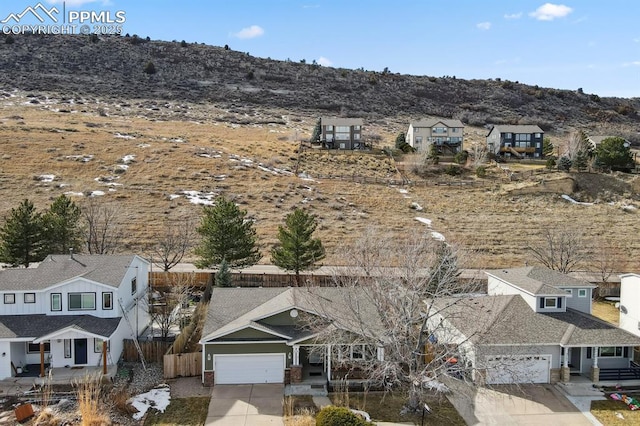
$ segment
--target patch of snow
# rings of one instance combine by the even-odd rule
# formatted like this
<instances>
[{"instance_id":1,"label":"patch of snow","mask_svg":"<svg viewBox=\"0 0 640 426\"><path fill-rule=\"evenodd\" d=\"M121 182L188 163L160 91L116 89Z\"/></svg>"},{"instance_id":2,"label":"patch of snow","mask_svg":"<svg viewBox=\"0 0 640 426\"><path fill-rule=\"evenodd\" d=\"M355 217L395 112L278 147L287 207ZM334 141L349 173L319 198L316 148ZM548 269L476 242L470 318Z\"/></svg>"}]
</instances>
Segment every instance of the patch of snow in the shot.
<instances>
[{"instance_id":1,"label":"patch of snow","mask_svg":"<svg viewBox=\"0 0 640 426\"><path fill-rule=\"evenodd\" d=\"M633 211L638 210L636 209L638 208L633 205L624 205L620 208L625 211Z\"/></svg>"},{"instance_id":2,"label":"patch of snow","mask_svg":"<svg viewBox=\"0 0 640 426\"><path fill-rule=\"evenodd\" d=\"M85 195L81 192L77 192L70 191L63 193L68 196L77 196L81 197Z\"/></svg>"},{"instance_id":3,"label":"patch of snow","mask_svg":"<svg viewBox=\"0 0 640 426\"><path fill-rule=\"evenodd\" d=\"M141 148L145 148L150 147L150 144L144 143L140 143L142 144L138 144L137 147Z\"/></svg>"},{"instance_id":4,"label":"patch of snow","mask_svg":"<svg viewBox=\"0 0 640 426\"><path fill-rule=\"evenodd\" d=\"M135 136L124 134L119 133L115 133L114 136L115 138L119 138L127 140L130 140L135 139Z\"/></svg>"},{"instance_id":5,"label":"patch of snow","mask_svg":"<svg viewBox=\"0 0 640 426\"><path fill-rule=\"evenodd\" d=\"M360 410L354 409L350 409L351 412L362 417L365 421L370 422L371 422L371 419L368 413Z\"/></svg>"},{"instance_id":6,"label":"patch of snow","mask_svg":"<svg viewBox=\"0 0 640 426\"><path fill-rule=\"evenodd\" d=\"M317 182L316 180L311 177L311 175L310 175L305 172L301 172L303 173L299 173L298 176L299 178L306 181Z\"/></svg>"},{"instance_id":7,"label":"patch of snow","mask_svg":"<svg viewBox=\"0 0 640 426\"><path fill-rule=\"evenodd\" d=\"M227 177L227 175L223 175L225 174L221 175L215 175L214 178L216 180L221 181L226 179Z\"/></svg>"},{"instance_id":8,"label":"patch of snow","mask_svg":"<svg viewBox=\"0 0 640 426\"><path fill-rule=\"evenodd\" d=\"M449 391L448 387L444 384L436 380L430 379L426 379L426 380L422 382L422 386L427 389L436 391L437 392L442 392L444 393Z\"/></svg>"},{"instance_id":9,"label":"patch of snow","mask_svg":"<svg viewBox=\"0 0 640 426\"><path fill-rule=\"evenodd\" d=\"M311 198L305 198L300 202L304 204L305 204L310 202L314 200Z\"/></svg>"},{"instance_id":10,"label":"patch of snow","mask_svg":"<svg viewBox=\"0 0 640 426\"><path fill-rule=\"evenodd\" d=\"M432 238L433 238L438 241L445 241L445 239L444 235L438 232L434 231L432 231L431 234Z\"/></svg>"},{"instance_id":11,"label":"patch of snow","mask_svg":"<svg viewBox=\"0 0 640 426\"><path fill-rule=\"evenodd\" d=\"M153 408L163 413L169 405L171 399L169 386L165 384L153 389L148 392L134 396L129 401L130 404L138 410L138 412L133 414L133 418L136 420L140 420L148 410L149 408Z\"/></svg>"},{"instance_id":12,"label":"patch of snow","mask_svg":"<svg viewBox=\"0 0 640 426\"><path fill-rule=\"evenodd\" d=\"M128 164L135 161L135 155L133 154L127 154L129 155L125 155L121 160L122 163L127 164Z\"/></svg>"},{"instance_id":13,"label":"patch of snow","mask_svg":"<svg viewBox=\"0 0 640 426\"><path fill-rule=\"evenodd\" d=\"M55 179L55 175L51 174L44 174L38 176L37 179L42 182L51 182Z\"/></svg>"},{"instance_id":14,"label":"patch of snow","mask_svg":"<svg viewBox=\"0 0 640 426\"><path fill-rule=\"evenodd\" d=\"M170 200L173 200L181 197L180 195L176 194L170 194L169 197Z\"/></svg>"},{"instance_id":15,"label":"patch of snow","mask_svg":"<svg viewBox=\"0 0 640 426\"><path fill-rule=\"evenodd\" d=\"M268 168L261 165L258 165L258 169L259 169L263 171L271 173L275 175L279 175L277 174L279 173L273 170Z\"/></svg>"},{"instance_id":16,"label":"patch of snow","mask_svg":"<svg viewBox=\"0 0 640 426\"><path fill-rule=\"evenodd\" d=\"M433 221L427 218L419 217L415 217L415 221L416 220L422 223L423 223L429 227L431 227Z\"/></svg>"},{"instance_id":17,"label":"patch of snow","mask_svg":"<svg viewBox=\"0 0 640 426\"><path fill-rule=\"evenodd\" d=\"M412 202L410 208L417 211L422 211L424 210L423 207L416 202Z\"/></svg>"},{"instance_id":18,"label":"patch of snow","mask_svg":"<svg viewBox=\"0 0 640 426\"><path fill-rule=\"evenodd\" d=\"M124 170L127 170L129 167L129 165L125 164L120 164L116 166L118 169Z\"/></svg>"},{"instance_id":19,"label":"patch of snow","mask_svg":"<svg viewBox=\"0 0 640 426\"><path fill-rule=\"evenodd\" d=\"M170 140L169 138L169 142L176 143L183 143L186 141L182 138L171 138Z\"/></svg>"},{"instance_id":20,"label":"patch of snow","mask_svg":"<svg viewBox=\"0 0 640 426\"><path fill-rule=\"evenodd\" d=\"M404 194L408 194L409 192L408 190L401 188L399 188L398 191L399 193Z\"/></svg>"},{"instance_id":21,"label":"patch of snow","mask_svg":"<svg viewBox=\"0 0 640 426\"><path fill-rule=\"evenodd\" d=\"M191 203L201 205L213 205L214 203L213 199L217 194L212 192L206 193L198 191L181 191L184 195Z\"/></svg>"},{"instance_id":22,"label":"patch of snow","mask_svg":"<svg viewBox=\"0 0 640 426\"><path fill-rule=\"evenodd\" d=\"M594 205L594 203L589 203L576 201L576 200L565 194L561 195L561 197L567 201L568 201L573 204L581 205L590 206Z\"/></svg>"},{"instance_id":23,"label":"patch of snow","mask_svg":"<svg viewBox=\"0 0 640 426\"><path fill-rule=\"evenodd\" d=\"M91 197L94 197L106 195L104 191L96 190L94 191L90 191L92 192L88 195Z\"/></svg>"}]
</instances>

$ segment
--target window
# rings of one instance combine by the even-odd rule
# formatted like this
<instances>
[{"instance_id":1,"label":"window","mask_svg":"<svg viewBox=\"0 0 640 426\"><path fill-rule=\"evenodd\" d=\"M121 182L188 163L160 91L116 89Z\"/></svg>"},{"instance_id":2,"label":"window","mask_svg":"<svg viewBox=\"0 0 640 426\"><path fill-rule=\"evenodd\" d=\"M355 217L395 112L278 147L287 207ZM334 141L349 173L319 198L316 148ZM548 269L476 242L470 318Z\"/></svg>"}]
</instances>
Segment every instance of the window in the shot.
<instances>
[{"instance_id":1,"label":"window","mask_svg":"<svg viewBox=\"0 0 640 426\"><path fill-rule=\"evenodd\" d=\"M64 358L71 358L71 339L64 339Z\"/></svg>"},{"instance_id":2,"label":"window","mask_svg":"<svg viewBox=\"0 0 640 426\"><path fill-rule=\"evenodd\" d=\"M505 139L511 139L512 137L512 133L505 133L504 136Z\"/></svg>"},{"instance_id":3,"label":"window","mask_svg":"<svg viewBox=\"0 0 640 426\"><path fill-rule=\"evenodd\" d=\"M451 131L453 133L457 133L459 130L459 128L452 128Z\"/></svg>"},{"instance_id":4,"label":"window","mask_svg":"<svg viewBox=\"0 0 640 426\"><path fill-rule=\"evenodd\" d=\"M541 133L535 133L534 137L537 138L541 138Z\"/></svg>"},{"instance_id":5,"label":"window","mask_svg":"<svg viewBox=\"0 0 640 426\"><path fill-rule=\"evenodd\" d=\"M30 342L26 345L28 345L27 350L28 353L39 353L40 351L40 344L38 343L34 343ZM44 346L44 352L50 352L50 343L45 341Z\"/></svg>"},{"instance_id":6,"label":"window","mask_svg":"<svg viewBox=\"0 0 640 426\"><path fill-rule=\"evenodd\" d=\"M360 136L362 136L358 133L357 133L353 135L353 139L356 140L360 140Z\"/></svg>"},{"instance_id":7,"label":"window","mask_svg":"<svg viewBox=\"0 0 640 426\"><path fill-rule=\"evenodd\" d=\"M52 293L51 296L51 311L60 311L62 310L61 301L61 294L59 293Z\"/></svg>"},{"instance_id":8,"label":"window","mask_svg":"<svg viewBox=\"0 0 640 426\"><path fill-rule=\"evenodd\" d=\"M351 359L358 360L363 360L365 356L364 345L354 345L352 346L351 347Z\"/></svg>"},{"instance_id":9,"label":"window","mask_svg":"<svg viewBox=\"0 0 640 426\"><path fill-rule=\"evenodd\" d=\"M105 310L109 310L113 309L113 300L112 302L113 293L111 292L106 292L102 293L102 309Z\"/></svg>"},{"instance_id":10,"label":"window","mask_svg":"<svg viewBox=\"0 0 640 426\"><path fill-rule=\"evenodd\" d=\"M13 293L8 293L4 294L4 304L15 304L15 294Z\"/></svg>"},{"instance_id":11,"label":"window","mask_svg":"<svg viewBox=\"0 0 640 426\"><path fill-rule=\"evenodd\" d=\"M25 293L24 296L24 303L26 304L31 303L35 303L35 293Z\"/></svg>"},{"instance_id":12,"label":"window","mask_svg":"<svg viewBox=\"0 0 640 426\"><path fill-rule=\"evenodd\" d=\"M432 129L432 133L440 134L448 132L446 127L435 127L433 128Z\"/></svg>"},{"instance_id":13,"label":"window","mask_svg":"<svg viewBox=\"0 0 640 426\"><path fill-rule=\"evenodd\" d=\"M587 297L587 290L585 289L579 289L578 292L578 297L583 298Z\"/></svg>"},{"instance_id":14,"label":"window","mask_svg":"<svg viewBox=\"0 0 640 426\"><path fill-rule=\"evenodd\" d=\"M137 277L133 277L131 281L131 293L132 295L136 294L137 290Z\"/></svg>"},{"instance_id":15,"label":"window","mask_svg":"<svg viewBox=\"0 0 640 426\"><path fill-rule=\"evenodd\" d=\"M353 127L354 131L359 131L360 129L360 125L354 125Z\"/></svg>"},{"instance_id":16,"label":"window","mask_svg":"<svg viewBox=\"0 0 640 426\"><path fill-rule=\"evenodd\" d=\"M101 339L94 339L94 353L101 353L102 351L103 344L103 340ZM107 350L109 350L109 343L107 340Z\"/></svg>"},{"instance_id":17,"label":"window","mask_svg":"<svg viewBox=\"0 0 640 426\"><path fill-rule=\"evenodd\" d=\"M547 297L548 298L544 298L544 307L547 308L556 308L558 299L557 298Z\"/></svg>"},{"instance_id":18,"label":"window","mask_svg":"<svg viewBox=\"0 0 640 426\"><path fill-rule=\"evenodd\" d=\"M325 127L326 131L330 131L329 132L333 131L333 127L332 125L328 125Z\"/></svg>"},{"instance_id":19,"label":"window","mask_svg":"<svg viewBox=\"0 0 640 426\"><path fill-rule=\"evenodd\" d=\"M623 347L600 347L598 356L601 357L622 357L623 355Z\"/></svg>"},{"instance_id":20,"label":"window","mask_svg":"<svg viewBox=\"0 0 640 426\"><path fill-rule=\"evenodd\" d=\"M415 143L418 147L419 146L422 144L422 136L417 136L415 139Z\"/></svg>"},{"instance_id":21,"label":"window","mask_svg":"<svg viewBox=\"0 0 640 426\"><path fill-rule=\"evenodd\" d=\"M95 293L69 293L69 310L96 310L95 299Z\"/></svg>"}]
</instances>

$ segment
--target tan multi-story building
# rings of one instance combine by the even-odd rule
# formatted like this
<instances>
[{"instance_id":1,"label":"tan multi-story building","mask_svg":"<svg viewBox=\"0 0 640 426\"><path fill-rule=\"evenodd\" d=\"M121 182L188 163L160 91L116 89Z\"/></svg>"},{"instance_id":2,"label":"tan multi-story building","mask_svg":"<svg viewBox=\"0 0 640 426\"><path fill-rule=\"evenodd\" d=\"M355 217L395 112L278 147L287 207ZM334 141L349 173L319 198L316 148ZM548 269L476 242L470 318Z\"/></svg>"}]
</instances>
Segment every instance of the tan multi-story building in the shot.
<instances>
[{"instance_id":1,"label":"tan multi-story building","mask_svg":"<svg viewBox=\"0 0 640 426\"><path fill-rule=\"evenodd\" d=\"M431 149L431 145L435 144L440 154L455 154L462 150L464 127L463 123L459 120L453 119L427 119L410 123L406 138L406 142L410 145L417 151L427 151Z\"/></svg>"}]
</instances>

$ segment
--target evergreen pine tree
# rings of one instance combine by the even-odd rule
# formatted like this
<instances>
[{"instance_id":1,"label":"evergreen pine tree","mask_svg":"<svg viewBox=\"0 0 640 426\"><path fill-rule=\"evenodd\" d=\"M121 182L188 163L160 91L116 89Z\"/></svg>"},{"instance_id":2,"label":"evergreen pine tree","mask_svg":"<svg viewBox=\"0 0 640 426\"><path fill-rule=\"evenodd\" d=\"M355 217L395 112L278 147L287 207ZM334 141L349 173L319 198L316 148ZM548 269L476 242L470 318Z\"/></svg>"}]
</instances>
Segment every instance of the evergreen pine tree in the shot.
<instances>
[{"instance_id":1,"label":"evergreen pine tree","mask_svg":"<svg viewBox=\"0 0 640 426\"><path fill-rule=\"evenodd\" d=\"M315 263L321 260L325 257L325 251L321 241L311 237L317 226L317 225L314 217L298 208L285 217L285 226L279 226L278 238L279 242L271 251L271 261L277 266L288 271L294 271L296 275L296 285L300 287L300 271L315 269Z\"/></svg>"},{"instance_id":2,"label":"evergreen pine tree","mask_svg":"<svg viewBox=\"0 0 640 426\"><path fill-rule=\"evenodd\" d=\"M0 229L0 261L15 266L21 265L27 267L33 262L37 262L43 260L46 256L45 237L42 216L35 208L32 202L26 199L18 207L12 209L9 217Z\"/></svg>"},{"instance_id":3,"label":"evergreen pine tree","mask_svg":"<svg viewBox=\"0 0 640 426\"><path fill-rule=\"evenodd\" d=\"M216 201L214 206L205 206L201 220L201 224L196 230L202 237L202 242L195 252L201 258L195 265L201 268L210 267L214 265L220 265L224 259L228 263L229 267L236 268L254 265L260 260L261 256L256 242L257 238L253 222L245 219L248 211L239 209L235 203L220 196Z\"/></svg>"},{"instance_id":4,"label":"evergreen pine tree","mask_svg":"<svg viewBox=\"0 0 640 426\"><path fill-rule=\"evenodd\" d=\"M406 137L404 132L400 132L397 136L395 140L395 148L398 149L402 149L402 147L406 142Z\"/></svg>"},{"instance_id":5,"label":"evergreen pine tree","mask_svg":"<svg viewBox=\"0 0 640 426\"><path fill-rule=\"evenodd\" d=\"M83 243L82 236L82 230L80 226L80 221L82 213L80 207L64 194L55 199L49 209L43 216L43 223L46 241L47 254L62 254L66 253L71 249L75 252L79 252Z\"/></svg>"},{"instance_id":6,"label":"evergreen pine tree","mask_svg":"<svg viewBox=\"0 0 640 426\"><path fill-rule=\"evenodd\" d=\"M321 131L321 119L318 119L315 126L311 137L310 140L311 143L317 143L320 141Z\"/></svg>"},{"instance_id":7,"label":"evergreen pine tree","mask_svg":"<svg viewBox=\"0 0 640 426\"><path fill-rule=\"evenodd\" d=\"M229 266L224 258L221 263L215 276L215 283L216 287L231 287L232 283L231 275L230 271Z\"/></svg>"}]
</instances>

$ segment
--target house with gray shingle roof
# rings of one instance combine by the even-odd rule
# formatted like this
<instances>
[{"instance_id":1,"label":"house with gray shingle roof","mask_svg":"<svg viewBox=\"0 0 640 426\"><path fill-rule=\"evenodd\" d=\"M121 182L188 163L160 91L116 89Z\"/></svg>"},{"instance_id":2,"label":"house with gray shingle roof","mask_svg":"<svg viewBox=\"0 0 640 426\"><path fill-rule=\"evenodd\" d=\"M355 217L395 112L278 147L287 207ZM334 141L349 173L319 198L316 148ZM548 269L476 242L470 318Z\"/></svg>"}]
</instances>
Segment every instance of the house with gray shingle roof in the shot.
<instances>
[{"instance_id":1,"label":"house with gray shingle roof","mask_svg":"<svg viewBox=\"0 0 640 426\"><path fill-rule=\"evenodd\" d=\"M640 345L640 338L591 315L591 298L594 285L542 267L527 267L487 271L488 279L487 295L460 298L456 303L446 300L435 300L432 305L438 313L433 320L434 339L441 343L457 344L464 362L473 365L474 379L490 384L533 383L551 383L570 380L571 375L589 376L595 383L612 370L632 368L633 348Z\"/></svg>"},{"instance_id":2,"label":"house with gray shingle roof","mask_svg":"<svg viewBox=\"0 0 640 426\"><path fill-rule=\"evenodd\" d=\"M321 125L320 142L328 149L353 150L366 148L362 135L363 125L363 120L359 118L325 117L321 117L320 120Z\"/></svg>"},{"instance_id":3,"label":"house with gray shingle roof","mask_svg":"<svg viewBox=\"0 0 640 426\"><path fill-rule=\"evenodd\" d=\"M203 347L203 370L202 380L205 385L260 383L282 383L300 387L318 385L321 389L329 382L346 377L358 379L358 361L384 358L383 347L371 347L366 344L353 344L353 339L343 345L327 345L317 340L318 331L308 327L310 316L326 320L326 327L332 327L338 332L363 336L362 324L349 323L344 301L348 291L352 297L354 290L333 287L308 289L304 288L217 288L213 290L200 342ZM376 310L366 304L363 297L361 309L362 318L367 319L367 328L379 330L382 324ZM318 302L331 307L319 315ZM327 311L332 312L333 318L327 317ZM341 318L339 326L335 318Z\"/></svg>"},{"instance_id":4,"label":"house with gray shingle roof","mask_svg":"<svg viewBox=\"0 0 640 426\"><path fill-rule=\"evenodd\" d=\"M486 137L487 147L490 153L506 157L527 158L543 158L543 146L544 132L538 125L495 125L491 129Z\"/></svg>"},{"instance_id":5,"label":"house with gray shingle roof","mask_svg":"<svg viewBox=\"0 0 640 426\"><path fill-rule=\"evenodd\" d=\"M102 367L104 372L117 363L123 350L123 340L137 338L150 322L146 301L148 286L149 261L134 255L71 255L50 255L33 268L5 269L0 271L0 379L21 375L22 368L28 365L42 372L47 368L55 369L69 367Z\"/></svg>"},{"instance_id":6,"label":"house with gray shingle roof","mask_svg":"<svg viewBox=\"0 0 640 426\"><path fill-rule=\"evenodd\" d=\"M411 122L406 134L406 142L418 152L429 152L432 145L436 146L440 154L452 155L462 151L463 141L464 125L460 120L454 119L437 119L427 119Z\"/></svg>"}]
</instances>

